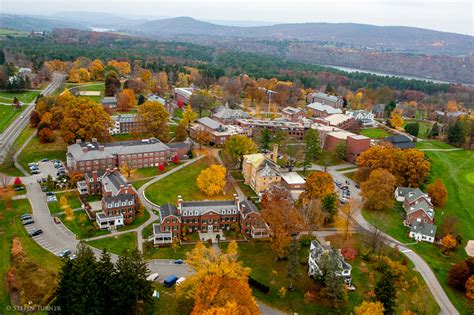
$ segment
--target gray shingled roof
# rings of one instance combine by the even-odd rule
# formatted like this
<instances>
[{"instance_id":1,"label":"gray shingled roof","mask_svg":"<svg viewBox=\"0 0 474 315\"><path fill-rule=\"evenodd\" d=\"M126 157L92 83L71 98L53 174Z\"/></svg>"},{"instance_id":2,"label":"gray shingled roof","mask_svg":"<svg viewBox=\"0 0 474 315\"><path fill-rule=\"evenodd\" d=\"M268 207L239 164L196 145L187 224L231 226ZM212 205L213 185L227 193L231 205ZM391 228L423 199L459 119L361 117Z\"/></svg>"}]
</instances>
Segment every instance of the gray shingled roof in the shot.
<instances>
[{"instance_id":1,"label":"gray shingled roof","mask_svg":"<svg viewBox=\"0 0 474 315\"><path fill-rule=\"evenodd\" d=\"M405 194L405 200L406 200L410 203L414 201L423 196L425 196L425 193L423 192L418 188L413 188Z\"/></svg>"},{"instance_id":2,"label":"gray shingled roof","mask_svg":"<svg viewBox=\"0 0 474 315\"><path fill-rule=\"evenodd\" d=\"M250 115L243 111L238 109L237 110L231 109L225 106L214 113L214 116L220 119L237 119L246 118L250 117Z\"/></svg>"},{"instance_id":3,"label":"gray shingled roof","mask_svg":"<svg viewBox=\"0 0 474 315\"><path fill-rule=\"evenodd\" d=\"M343 111L339 108L335 108L331 106L322 104L317 102L309 104L308 103L307 108L309 108L315 110L327 112L329 114L341 114L342 112Z\"/></svg>"},{"instance_id":4,"label":"gray shingled roof","mask_svg":"<svg viewBox=\"0 0 474 315\"><path fill-rule=\"evenodd\" d=\"M211 129L216 130L220 129L224 130L225 126L221 125L223 124L219 122L212 119L208 117L203 117L199 119L198 118L197 122Z\"/></svg>"},{"instance_id":5,"label":"gray shingled roof","mask_svg":"<svg viewBox=\"0 0 474 315\"><path fill-rule=\"evenodd\" d=\"M419 233L426 236L435 237L436 235L437 226L429 223L424 223L417 221L415 221L412 225L410 231L410 232Z\"/></svg>"},{"instance_id":6,"label":"gray shingled roof","mask_svg":"<svg viewBox=\"0 0 474 315\"><path fill-rule=\"evenodd\" d=\"M407 213L408 214L412 213L420 209L422 209L430 218L434 218L434 212L432 207L431 204L429 204L425 198L422 198L420 201L413 205L408 209L406 209Z\"/></svg>"},{"instance_id":7,"label":"gray shingled roof","mask_svg":"<svg viewBox=\"0 0 474 315\"><path fill-rule=\"evenodd\" d=\"M116 195L119 190L121 185L126 186L128 183L119 172L114 172L103 176L101 179L102 184L106 191L111 191L113 195Z\"/></svg>"},{"instance_id":8,"label":"gray shingled roof","mask_svg":"<svg viewBox=\"0 0 474 315\"><path fill-rule=\"evenodd\" d=\"M408 193L417 189L419 190L418 188L402 187L397 187L396 194L397 192L397 196L401 197L405 197L407 193Z\"/></svg>"},{"instance_id":9,"label":"gray shingled roof","mask_svg":"<svg viewBox=\"0 0 474 315\"><path fill-rule=\"evenodd\" d=\"M408 136L402 135L394 135L387 137L385 140L391 143L396 147L401 148L399 149L415 148L416 145L412 141Z\"/></svg>"},{"instance_id":10,"label":"gray shingled roof","mask_svg":"<svg viewBox=\"0 0 474 315\"><path fill-rule=\"evenodd\" d=\"M160 215L161 219L165 219L164 218L171 215L178 216L178 213L177 208L175 205L168 203L160 207Z\"/></svg>"},{"instance_id":11,"label":"gray shingled roof","mask_svg":"<svg viewBox=\"0 0 474 315\"><path fill-rule=\"evenodd\" d=\"M134 206L135 204L135 196L132 194L120 194L120 195L108 197L105 197L103 198L106 204L112 203L113 205L114 206L115 206L114 203L117 202L127 202L127 206L128 204L128 202L132 201Z\"/></svg>"}]
</instances>

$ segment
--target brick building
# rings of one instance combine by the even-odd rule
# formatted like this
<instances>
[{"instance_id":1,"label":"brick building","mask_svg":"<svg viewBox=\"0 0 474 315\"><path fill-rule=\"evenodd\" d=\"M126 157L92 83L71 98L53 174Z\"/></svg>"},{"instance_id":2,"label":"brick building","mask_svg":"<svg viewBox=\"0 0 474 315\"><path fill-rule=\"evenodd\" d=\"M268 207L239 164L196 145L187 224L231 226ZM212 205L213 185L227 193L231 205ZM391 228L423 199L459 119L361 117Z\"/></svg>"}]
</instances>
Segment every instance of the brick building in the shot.
<instances>
[{"instance_id":1,"label":"brick building","mask_svg":"<svg viewBox=\"0 0 474 315\"><path fill-rule=\"evenodd\" d=\"M434 224L434 214L435 216L434 208L431 202L431 198L426 193L422 192L419 188L398 187L395 191L395 197L397 201L403 202L403 207L406 212L405 225L412 226L415 221L419 221L421 223L425 223Z\"/></svg>"},{"instance_id":2,"label":"brick building","mask_svg":"<svg viewBox=\"0 0 474 315\"><path fill-rule=\"evenodd\" d=\"M184 104L189 104L191 96L195 90L193 87L188 87L186 88L182 87L184 88L174 88L173 94L176 102L181 102Z\"/></svg>"},{"instance_id":3,"label":"brick building","mask_svg":"<svg viewBox=\"0 0 474 315\"><path fill-rule=\"evenodd\" d=\"M111 96L113 97L103 97L101 102L103 107L107 110L109 111L113 111L116 109L117 105L117 100L115 96Z\"/></svg>"},{"instance_id":4,"label":"brick building","mask_svg":"<svg viewBox=\"0 0 474 315\"><path fill-rule=\"evenodd\" d=\"M176 205L170 204L166 204L160 207L160 223L153 225L153 237L155 245L161 245L170 244L174 238L179 238L183 227L188 227L191 233L202 232L218 232L224 230L230 230L233 224L239 224L242 233L248 237L257 238L268 237L268 227L260 217L260 213L253 203L247 200L240 201L236 194L234 200L212 201L199 201L183 202L181 196L178 196L178 200Z\"/></svg>"},{"instance_id":5,"label":"brick building","mask_svg":"<svg viewBox=\"0 0 474 315\"><path fill-rule=\"evenodd\" d=\"M101 205L102 211L96 214L96 221L101 229L107 229L113 227L118 227L125 224L130 224L134 221L136 212L139 204L138 194L131 184L127 182L123 176L116 169L108 169L104 171L90 171L85 173L85 181L78 183L78 187L87 186L87 194L92 195L98 195L102 196ZM81 195L85 193L80 190Z\"/></svg>"},{"instance_id":6,"label":"brick building","mask_svg":"<svg viewBox=\"0 0 474 315\"><path fill-rule=\"evenodd\" d=\"M335 108L342 108L344 103L343 99L340 97L320 92L316 92L318 93L311 93L307 95L306 101L308 104L317 102L322 104L331 106Z\"/></svg>"},{"instance_id":7,"label":"brick building","mask_svg":"<svg viewBox=\"0 0 474 315\"><path fill-rule=\"evenodd\" d=\"M305 125L301 123L293 122L283 119L268 120L260 119L239 119L236 123L241 127L249 131L250 135L255 138L259 136L262 129L266 129L274 133L281 130L286 132L290 138L297 140L304 140L304 137L306 129Z\"/></svg>"},{"instance_id":8,"label":"brick building","mask_svg":"<svg viewBox=\"0 0 474 315\"><path fill-rule=\"evenodd\" d=\"M337 114L342 114L342 109L338 108L332 106L319 103L311 103L306 106L307 110L311 110L312 112L312 117L319 117L324 118L330 115Z\"/></svg>"},{"instance_id":9,"label":"brick building","mask_svg":"<svg viewBox=\"0 0 474 315\"><path fill-rule=\"evenodd\" d=\"M233 135L249 135L248 131L238 126L230 125L226 125L218 121L212 119L208 117L202 117L194 123L190 125L190 138L197 140L199 132L206 132L210 135L211 141L210 140L211 145L223 146L226 141Z\"/></svg>"},{"instance_id":10,"label":"brick building","mask_svg":"<svg viewBox=\"0 0 474 315\"><path fill-rule=\"evenodd\" d=\"M155 138L146 139L105 143L100 143L95 139L91 142L84 142L78 139L75 144L68 146L67 151L67 168L71 171L83 173L95 170L104 170L119 167L125 163L135 169L158 166L161 163L165 163L169 161L176 155L182 156L188 153L191 148L191 143L187 142L181 147L175 146L171 148Z\"/></svg>"},{"instance_id":11,"label":"brick building","mask_svg":"<svg viewBox=\"0 0 474 315\"><path fill-rule=\"evenodd\" d=\"M289 107L286 107L281 111L283 115L283 117L292 122L297 122L306 117L306 113L301 109L293 107L287 106Z\"/></svg>"},{"instance_id":12,"label":"brick building","mask_svg":"<svg viewBox=\"0 0 474 315\"><path fill-rule=\"evenodd\" d=\"M137 114L121 114L117 115L111 116L113 123L113 127L109 129L109 135L122 134L126 134L134 132L144 132L144 126L143 122L137 119Z\"/></svg>"},{"instance_id":13,"label":"brick building","mask_svg":"<svg viewBox=\"0 0 474 315\"><path fill-rule=\"evenodd\" d=\"M323 117L314 119L316 122L321 124L330 126L335 127L346 130L350 129L356 125L357 123L354 117L349 116L342 114L334 114L321 118Z\"/></svg>"}]
</instances>

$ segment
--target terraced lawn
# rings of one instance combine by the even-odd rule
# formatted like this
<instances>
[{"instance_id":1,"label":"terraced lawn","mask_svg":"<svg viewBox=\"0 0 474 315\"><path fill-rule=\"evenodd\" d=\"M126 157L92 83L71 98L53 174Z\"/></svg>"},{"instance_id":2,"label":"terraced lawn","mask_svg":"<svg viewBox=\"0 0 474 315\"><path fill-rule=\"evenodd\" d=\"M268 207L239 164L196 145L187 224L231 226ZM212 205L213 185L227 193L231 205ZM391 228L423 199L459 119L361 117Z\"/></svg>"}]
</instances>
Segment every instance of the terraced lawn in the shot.
<instances>
[{"instance_id":1,"label":"terraced lawn","mask_svg":"<svg viewBox=\"0 0 474 315\"><path fill-rule=\"evenodd\" d=\"M216 164L214 160L206 158L203 158L168 176L154 183L146 189L145 194L149 200L157 205L162 205L168 203L177 203L177 195L181 195L184 201L211 200L221 200L232 199L234 193L233 189L225 194L221 194L210 197L200 191L196 184L196 180L201 171L205 169L211 165Z\"/></svg>"}]
</instances>

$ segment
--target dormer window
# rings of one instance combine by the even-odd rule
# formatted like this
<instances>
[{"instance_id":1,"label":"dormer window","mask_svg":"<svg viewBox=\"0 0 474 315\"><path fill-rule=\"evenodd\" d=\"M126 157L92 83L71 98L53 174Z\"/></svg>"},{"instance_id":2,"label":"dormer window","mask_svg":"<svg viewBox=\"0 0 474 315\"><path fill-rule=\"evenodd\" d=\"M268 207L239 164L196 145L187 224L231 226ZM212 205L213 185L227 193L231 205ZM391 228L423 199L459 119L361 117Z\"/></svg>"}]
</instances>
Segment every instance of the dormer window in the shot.
<instances>
[{"instance_id":1,"label":"dormer window","mask_svg":"<svg viewBox=\"0 0 474 315\"><path fill-rule=\"evenodd\" d=\"M108 204L108 208L112 208L113 205L110 203Z\"/></svg>"}]
</instances>

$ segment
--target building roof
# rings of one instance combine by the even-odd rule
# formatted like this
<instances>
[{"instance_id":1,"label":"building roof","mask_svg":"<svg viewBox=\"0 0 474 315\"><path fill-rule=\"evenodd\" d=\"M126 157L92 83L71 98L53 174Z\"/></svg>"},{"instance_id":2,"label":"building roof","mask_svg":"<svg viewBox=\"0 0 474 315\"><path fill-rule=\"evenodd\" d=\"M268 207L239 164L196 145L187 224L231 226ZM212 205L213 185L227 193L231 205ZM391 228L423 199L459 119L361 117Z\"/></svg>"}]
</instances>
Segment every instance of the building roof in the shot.
<instances>
[{"instance_id":1,"label":"building roof","mask_svg":"<svg viewBox=\"0 0 474 315\"><path fill-rule=\"evenodd\" d=\"M72 155L76 161L80 161L101 159L112 158L116 155L121 155L165 151L170 150L168 146L164 144L156 138L126 141L104 143L100 143L96 141L92 142L84 142L76 143L67 147L68 154ZM87 148L87 152L83 152L83 148ZM103 150L101 150L101 146L103 146Z\"/></svg>"},{"instance_id":2,"label":"building roof","mask_svg":"<svg viewBox=\"0 0 474 315\"><path fill-rule=\"evenodd\" d=\"M409 214L415 212L421 209L422 210L431 218L433 219L434 217L434 211L432 205L424 198L421 199L421 200L417 202L412 205L410 205L409 209L406 209L408 215Z\"/></svg>"},{"instance_id":3,"label":"building roof","mask_svg":"<svg viewBox=\"0 0 474 315\"><path fill-rule=\"evenodd\" d=\"M419 190L419 188L404 187L398 186L395 192L396 193L398 197L404 197L410 192L415 190Z\"/></svg>"},{"instance_id":4,"label":"building roof","mask_svg":"<svg viewBox=\"0 0 474 315\"><path fill-rule=\"evenodd\" d=\"M274 177L279 176L279 173L272 167L274 166L269 164L271 163L265 163L269 160L266 159L262 164L260 170L258 171L260 176L263 177Z\"/></svg>"},{"instance_id":5,"label":"building roof","mask_svg":"<svg viewBox=\"0 0 474 315\"><path fill-rule=\"evenodd\" d=\"M226 106L221 106L214 112L213 116L219 119L236 119L249 118L250 116L249 114L242 110L238 109L231 109Z\"/></svg>"},{"instance_id":6,"label":"building roof","mask_svg":"<svg viewBox=\"0 0 474 315\"><path fill-rule=\"evenodd\" d=\"M252 164L253 167L258 167L260 164L265 158L265 156L261 153L258 153L254 154L244 155L243 157L246 162Z\"/></svg>"},{"instance_id":7,"label":"building roof","mask_svg":"<svg viewBox=\"0 0 474 315\"><path fill-rule=\"evenodd\" d=\"M400 148L401 149L414 148L415 146L415 144L408 136L404 135L396 134L398 135L392 135L386 138L385 140L391 143L396 147Z\"/></svg>"},{"instance_id":8,"label":"building roof","mask_svg":"<svg viewBox=\"0 0 474 315\"><path fill-rule=\"evenodd\" d=\"M354 118L343 114L333 114L324 118L325 121L329 122L329 124L333 126L337 126L349 120Z\"/></svg>"},{"instance_id":9,"label":"building roof","mask_svg":"<svg viewBox=\"0 0 474 315\"><path fill-rule=\"evenodd\" d=\"M137 114L133 114L129 113L131 114L122 114L111 116L111 119L115 121L116 122L133 122L136 120Z\"/></svg>"},{"instance_id":10,"label":"building roof","mask_svg":"<svg viewBox=\"0 0 474 315\"><path fill-rule=\"evenodd\" d=\"M194 88L190 87L184 88L185 87L181 88L175 88L174 91L175 93L180 94L184 96L189 97L193 94L194 90Z\"/></svg>"},{"instance_id":11,"label":"building roof","mask_svg":"<svg viewBox=\"0 0 474 315\"><path fill-rule=\"evenodd\" d=\"M316 263L319 263L319 261L323 254L328 253L330 253L331 249L331 246L325 244L321 244L318 240L315 240L311 242L310 252L310 256L313 258ZM346 263L343 256L338 252L339 267L343 270L349 270L349 272L352 268L351 264Z\"/></svg>"},{"instance_id":12,"label":"building roof","mask_svg":"<svg viewBox=\"0 0 474 315\"><path fill-rule=\"evenodd\" d=\"M162 220L166 217L171 215L178 216L178 211L176 206L172 204L168 203L167 204L160 206L160 217Z\"/></svg>"},{"instance_id":13,"label":"building roof","mask_svg":"<svg viewBox=\"0 0 474 315\"><path fill-rule=\"evenodd\" d=\"M464 115L466 115L466 113L460 111L452 112L436 111L435 112L437 116L444 116L446 115L448 117L458 117Z\"/></svg>"},{"instance_id":14,"label":"building roof","mask_svg":"<svg viewBox=\"0 0 474 315\"><path fill-rule=\"evenodd\" d=\"M319 103L320 102L317 102L309 104L306 107L311 109L314 110L325 112L329 114L342 114L342 110L339 108L335 108L331 106Z\"/></svg>"},{"instance_id":15,"label":"building roof","mask_svg":"<svg viewBox=\"0 0 474 315\"><path fill-rule=\"evenodd\" d=\"M163 105L167 104L166 103L165 99L162 98L157 95L153 94L152 94L146 99L149 101L158 102Z\"/></svg>"},{"instance_id":16,"label":"building roof","mask_svg":"<svg viewBox=\"0 0 474 315\"><path fill-rule=\"evenodd\" d=\"M291 185L294 184L305 184L306 182L304 178L296 172L290 172L286 173L282 173L281 176L282 180Z\"/></svg>"},{"instance_id":17,"label":"building roof","mask_svg":"<svg viewBox=\"0 0 474 315\"><path fill-rule=\"evenodd\" d=\"M347 138L348 137L354 135L353 133L347 131L341 130L337 130L339 131L332 131L327 134L330 135L338 139L342 140L346 140Z\"/></svg>"},{"instance_id":18,"label":"building roof","mask_svg":"<svg viewBox=\"0 0 474 315\"><path fill-rule=\"evenodd\" d=\"M114 96L110 97L103 97L102 100L102 104L113 104L117 103L116 97Z\"/></svg>"},{"instance_id":19,"label":"building roof","mask_svg":"<svg viewBox=\"0 0 474 315\"><path fill-rule=\"evenodd\" d=\"M291 115L302 112L304 111L301 109L289 106L288 106L283 109L282 110L283 113Z\"/></svg>"},{"instance_id":20,"label":"building roof","mask_svg":"<svg viewBox=\"0 0 474 315\"><path fill-rule=\"evenodd\" d=\"M107 204L111 203L114 207L114 203L119 202L119 203L126 202L128 207L130 201L131 203L132 201L132 205L135 205L135 195L131 194L121 194L116 196L104 197L103 199L106 204Z\"/></svg>"},{"instance_id":21,"label":"building roof","mask_svg":"<svg viewBox=\"0 0 474 315\"><path fill-rule=\"evenodd\" d=\"M404 196L406 201L409 203L410 203L422 197L426 197L427 195L418 188L413 188L411 189L406 189L406 192Z\"/></svg>"},{"instance_id":22,"label":"building roof","mask_svg":"<svg viewBox=\"0 0 474 315\"><path fill-rule=\"evenodd\" d=\"M226 126L219 122L208 117L203 117L199 119L198 118L197 122L211 129L219 131L225 131L226 127Z\"/></svg>"},{"instance_id":23,"label":"building roof","mask_svg":"<svg viewBox=\"0 0 474 315\"><path fill-rule=\"evenodd\" d=\"M116 195L120 189L121 186L126 186L128 183L122 175L117 171L112 171L114 172L106 172L101 178L102 185L105 190L108 191L112 192L113 195Z\"/></svg>"},{"instance_id":24,"label":"building roof","mask_svg":"<svg viewBox=\"0 0 474 315\"><path fill-rule=\"evenodd\" d=\"M466 252L469 257L474 257L474 240L469 240L467 243L466 247L465 248Z\"/></svg>"},{"instance_id":25,"label":"building roof","mask_svg":"<svg viewBox=\"0 0 474 315\"><path fill-rule=\"evenodd\" d=\"M331 95L325 93L319 92L315 93L312 93L311 96L318 98L323 99L327 101L333 102L337 102L339 98L337 96Z\"/></svg>"},{"instance_id":26,"label":"building roof","mask_svg":"<svg viewBox=\"0 0 474 315\"><path fill-rule=\"evenodd\" d=\"M419 234L431 237L435 237L436 233L437 226L429 223L423 223L417 220L412 224L410 231L410 232L419 233Z\"/></svg>"}]
</instances>

